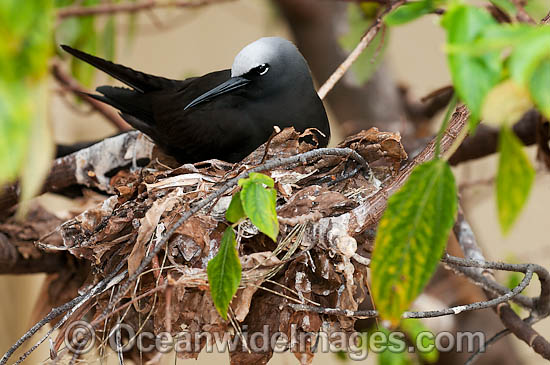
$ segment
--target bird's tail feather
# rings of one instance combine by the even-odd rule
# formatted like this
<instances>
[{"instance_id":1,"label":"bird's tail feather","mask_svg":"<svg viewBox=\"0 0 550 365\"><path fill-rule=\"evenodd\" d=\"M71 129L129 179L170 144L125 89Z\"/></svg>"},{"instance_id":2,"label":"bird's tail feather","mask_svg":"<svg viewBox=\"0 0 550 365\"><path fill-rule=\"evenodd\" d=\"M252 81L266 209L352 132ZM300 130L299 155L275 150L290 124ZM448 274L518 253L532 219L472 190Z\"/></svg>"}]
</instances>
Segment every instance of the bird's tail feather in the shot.
<instances>
[{"instance_id":1,"label":"bird's tail feather","mask_svg":"<svg viewBox=\"0 0 550 365\"><path fill-rule=\"evenodd\" d=\"M66 45L61 45L61 48L75 57L95 67L138 91L142 93L158 90L169 87L176 87L181 81L150 75L137 71L122 65L117 64L89 54Z\"/></svg>"}]
</instances>

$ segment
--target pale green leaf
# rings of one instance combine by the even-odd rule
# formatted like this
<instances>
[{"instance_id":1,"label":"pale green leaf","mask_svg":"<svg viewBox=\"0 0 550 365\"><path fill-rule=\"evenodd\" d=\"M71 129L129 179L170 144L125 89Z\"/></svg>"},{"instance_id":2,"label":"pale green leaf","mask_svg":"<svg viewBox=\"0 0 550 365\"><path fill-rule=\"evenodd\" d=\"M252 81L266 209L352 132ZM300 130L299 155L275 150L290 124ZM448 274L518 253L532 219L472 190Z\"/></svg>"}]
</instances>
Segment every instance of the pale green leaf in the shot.
<instances>
[{"instance_id":1,"label":"pale green leaf","mask_svg":"<svg viewBox=\"0 0 550 365\"><path fill-rule=\"evenodd\" d=\"M359 56L352 66L352 72L357 78L358 83L362 84L369 80L378 67L382 59L389 40L389 29L385 29L377 34L367 47ZM365 2L360 5L354 4L348 4L348 14L347 12L349 31L339 39L339 43L342 48L347 51L351 51L356 47L364 33L373 22L375 14L372 15L365 10Z\"/></svg>"},{"instance_id":2,"label":"pale green leaf","mask_svg":"<svg viewBox=\"0 0 550 365\"><path fill-rule=\"evenodd\" d=\"M533 73L529 83L529 89L532 97L539 110L548 118L550 119L550 57L541 61Z\"/></svg>"},{"instance_id":3,"label":"pale green leaf","mask_svg":"<svg viewBox=\"0 0 550 365\"><path fill-rule=\"evenodd\" d=\"M394 325L398 323L401 315L421 292L433 273L445 248L449 232L453 225L457 207L456 187L454 177L448 164L442 160L434 160L416 167L403 187L389 199L387 208L379 224L371 265L372 275L372 295L377 308L383 318L391 321Z\"/></svg>"},{"instance_id":4,"label":"pale green leaf","mask_svg":"<svg viewBox=\"0 0 550 365\"><path fill-rule=\"evenodd\" d=\"M500 79L502 63L498 52L490 52L477 56L473 56L465 52L453 52L448 54L448 61L454 87L460 98L468 107L471 112L471 118L470 129L474 129L480 117L483 102L488 92ZM481 36L485 28L497 23L488 12L475 6L468 6L459 4L449 8L443 18L442 23L447 32L447 42L449 48L471 43Z\"/></svg>"},{"instance_id":5,"label":"pale green leaf","mask_svg":"<svg viewBox=\"0 0 550 365\"><path fill-rule=\"evenodd\" d=\"M238 288L241 279L242 271L241 265L236 248L236 244L235 235L232 227L228 227L225 231L217 255L208 262L207 270L210 292L215 306L220 315L227 320L227 313L229 305Z\"/></svg>"},{"instance_id":6,"label":"pale green leaf","mask_svg":"<svg viewBox=\"0 0 550 365\"><path fill-rule=\"evenodd\" d=\"M103 37L103 54L105 58L109 60L113 60L115 56L115 35L116 29L115 20L114 16L110 16L107 21L103 30L102 39Z\"/></svg>"},{"instance_id":7,"label":"pale green leaf","mask_svg":"<svg viewBox=\"0 0 550 365\"><path fill-rule=\"evenodd\" d=\"M274 181L269 176L259 173L251 172L253 173L250 173L248 178L244 178L239 180L238 183L239 186L243 186L251 182L260 183L265 185L269 187L274 187Z\"/></svg>"},{"instance_id":8,"label":"pale green leaf","mask_svg":"<svg viewBox=\"0 0 550 365\"><path fill-rule=\"evenodd\" d=\"M26 203L33 197L41 192L44 180L50 171L55 152L54 147L53 134L48 119L48 109L47 84L45 80L31 95L33 110L33 116L28 136L29 140L27 145L26 156L24 163L21 170L21 195L18 216L20 217L25 214L28 207Z\"/></svg>"},{"instance_id":9,"label":"pale green leaf","mask_svg":"<svg viewBox=\"0 0 550 365\"><path fill-rule=\"evenodd\" d=\"M402 321L400 327L405 333L412 343L416 345L418 340L417 338L421 333L433 332L425 326L420 319L410 318ZM417 351L416 352L423 361L427 363L433 363L437 362L439 355L435 342L435 338L430 338L423 335L420 339L422 348ZM431 348L431 350L427 351L426 350Z\"/></svg>"},{"instance_id":10,"label":"pale green leaf","mask_svg":"<svg viewBox=\"0 0 550 365\"><path fill-rule=\"evenodd\" d=\"M226 212L226 218L229 222L234 223L238 222L241 219L246 217L246 216L243 209L242 204L240 197L240 191L233 195L232 199L228 208Z\"/></svg>"},{"instance_id":11,"label":"pale green leaf","mask_svg":"<svg viewBox=\"0 0 550 365\"><path fill-rule=\"evenodd\" d=\"M422 0L418 1L410 2L398 7L393 11L385 16L384 19L385 23L390 26L401 25L407 23L416 19L435 10L436 6L436 2L432 0Z\"/></svg>"},{"instance_id":12,"label":"pale green leaf","mask_svg":"<svg viewBox=\"0 0 550 365\"><path fill-rule=\"evenodd\" d=\"M501 229L504 234L508 233L513 224L518 217L526 202L534 180L535 172L523 149L522 143L508 126L502 126L499 139L499 149L500 153L496 183L496 192L498 215Z\"/></svg>"},{"instance_id":13,"label":"pale green leaf","mask_svg":"<svg viewBox=\"0 0 550 365\"><path fill-rule=\"evenodd\" d=\"M31 129L32 113L32 102L30 94L26 86L22 83L5 83L0 79L0 186L15 179L19 172L25 158Z\"/></svg>"},{"instance_id":14,"label":"pale green leaf","mask_svg":"<svg viewBox=\"0 0 550 365\"><path fill-rule=\"evenodd\" d=\"M531 28L530 37L525 39L515 47L509 59L508 65L511 76L519 83L524 85L528 85L535 71L544 59L550 58L550 27L542 27L538 28Z\"/></svg>"},{"instance_id":15,"label":"pale green leaf","mask_svg":"<svg viewBox=\"0 0 550 365\"><path fill-rule=\"evenodd\" d=\"M29 147L33 148L33 152L50 156L51 138L46 134L40 142L44 150L35 146L30 146L29 139L34 128L33 121L43 123L36 126L41 132L41 127L46 125L47 105L44 88L48 71L48 65L53 49L53 0L31 1L4 0L0 2L0 185L15 179L24 167L28 169L36 167L34 158L39 156L29 155ZM45 166L40 166L37 171L42 171L33 177L37 181L22 181L25 197L29 197L31 191L37 191L37 188L28 188L32 185L42 185L43 170L50 167L48 162ZM42 92L38 91L42 84Z\"/></svg>"},{"instance_id":16,"label":"pale green leaf","mask_svg":"<svg viewBox=\"0 0 550 365\"><path fill-rule=\"evenodd\" d=\"M279 231L276 209L276 190L272 188L264 188L265 179L256 176L252 177L243 183L240 197L244 211L253 224L263 233L269 237L276 242ZM268 176L265 177L269 179L273 182Z\"/></svg>"},{"instance_id":17,"label":"pale green leaf","mask_svg":"<svg viewBox=\"0 0 550 365\"><path fill-rule=\"evenodd\" d=\"M378 344L374 347L379 346L385 350L380 352L379 351L377 358L377 365L411 365L412 362L408 355L406 351L398 351L392 350L395 346L390 339L391 332L387 329L383 327L380 327L376 329L375 333L383 333L384 337L382 337L378 340L375 341L370 339L373 335L372 333L368 333L369 341L372 341L370 347L375 343ZM379 341L384 338L388 341L379 343L376 341Z\"/></svg>"}]
</instances>

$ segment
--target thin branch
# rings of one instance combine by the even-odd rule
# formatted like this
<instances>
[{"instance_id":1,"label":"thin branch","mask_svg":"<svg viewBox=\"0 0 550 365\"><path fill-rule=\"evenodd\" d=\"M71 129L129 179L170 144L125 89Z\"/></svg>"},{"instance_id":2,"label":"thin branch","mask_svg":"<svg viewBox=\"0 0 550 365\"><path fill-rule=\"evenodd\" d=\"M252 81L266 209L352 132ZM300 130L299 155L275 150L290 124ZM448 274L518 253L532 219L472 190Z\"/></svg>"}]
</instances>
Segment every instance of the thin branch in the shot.
<instances>
[{"instance_id":1,"label":"thin branch","mask_svg":"<svg viewBox=\"0 0 550 365\"><path fill-rule=\"evenodd\" d=\"M491 346L512 332L507 328L497 332L497 333L486 341L485 341L484 345L479 347L477 351L472 354L464 364L465 365L473 365L477 361L478 357L485 353L489 346ZM530 325L532 325L538 321L530 316L523 321Z\"/></svg>"},{"instance_id":2,"label":"thin branch","mask_svg":"<svg viewBox=\"0 0 550 365\"><path fill-rule=\"evenodd\" d=\"M73 6L61 8L57 12L57 18L60 20L70 17L78 17L96 15L112 15L118 13L133 13L141 11L148 10L155 8L196 8L215 3L220 3L232 0L178 0L166 1L144 0L137 2L105 3L94 6Z\"/></svg>"},{"instance_id":3,"label":"thin branch","mask_svg":"<svg viewBox=\"0 0 550 365\"><path fill-rule=\"evenodd\" d=\"M111 273L87 292L58 307L52 309L47 316L37 323L29 330L12 346L7 351L0 360L0 365L5 365L8 360L19 347L28 340L41 328L62 314L67 313L63 318L63 319L56 323L48 333L39 340L39 342L26 352L17 362L18 364L22 361L40 345L52 332L63 324L77 308L96 295L101 294L122 267L127 263L123 259Z\"/></svg>"},{"instance_id":4,"label":"thin branch","mask_svg":"<svg viewBox=\"0 0 550 365\"><path fill-rule=\"evenodd\" d=\"M523 321L513 310L508 303L503 303L497 307L497 312L503 324L518 338L528 344L537 353L547 360L550 360L550 343L528 324Z\"/></svg>"},{"instance_id":5,"label":"thin branch","mask_svg":"<svg viewBox=\"0 0 550 365\"><path fill-rule=\"evenodd\" d=\"M402 0L393 4L384 10L374 21L365 34L360 40L358 44L355 48L344 61L333 73L323 85L319 88L318 93L319 97L323 99L350 68L360 55L368 46L376 36L384 24L382 20L383 16L404 3L406 1Z\"/></svg>"},{"instance_id":6,"label":"thin branch","mask_svg":"<svg viewBox=\"0 0 550 365\"><path fill-rule=\"evenodd\" d=\"M479 269L492 269L521 272L527 273L532 272L537 273L541 286L541 292L539 297L534 300L534 309L532 312L538 319L546 317L550 314L550 275L547 270L539 265L533 264L524 264L488 263L484 261L484 257L478 245L471 229L467 223L461 210L459 210L458 222L462 221L460 229L455 228L455 233L458 232L457 239L464 253L466 259L460 259L448 256L444 257L445 262L460 266L476 267ZM517 337L529 345L537 353L546 359L550 359L550 343L536 331L532 327L528 321L524 321L513 311L508 302L503 302L494 308L506 328ZM482 277L489 276L495 279L491 271L479 271L473 273ZM471 363L476 359L475 355L468 361ZM468 234L463 233L469 230ZM490 292L487 296L491 297Z\"/></svg>"},{"instance_id":7,"label":"thin branch","mask_svg":"<svg viewBox=\"0 0 550 365\"><path fill-rule=\"evenodd\" d=\"M481 301L463 305L438 310L424 311L407 311L402 314L402 318L432 318L449 315L455 315L463 312L483 309L493 307L506 302L523 291L530 284L534 270L534 265L530 264L526 264L527 268L523 271L523 265L518 265L510 271L526 272L521 282L511 291L505 294L487 301ZM378 316L377 310L353 311L335 308L327 308L311 306L300 304L289 304L289 306L295 310L304 311L309 311L323 314L338 315L360 319L373 318ZM503 267L499 262L480 262L472 260L467 260L456 257L447 256L441 261L449 263L449 262L463 266L474 267L492 268L497 269Z\"/></svg>"}]
</instances>

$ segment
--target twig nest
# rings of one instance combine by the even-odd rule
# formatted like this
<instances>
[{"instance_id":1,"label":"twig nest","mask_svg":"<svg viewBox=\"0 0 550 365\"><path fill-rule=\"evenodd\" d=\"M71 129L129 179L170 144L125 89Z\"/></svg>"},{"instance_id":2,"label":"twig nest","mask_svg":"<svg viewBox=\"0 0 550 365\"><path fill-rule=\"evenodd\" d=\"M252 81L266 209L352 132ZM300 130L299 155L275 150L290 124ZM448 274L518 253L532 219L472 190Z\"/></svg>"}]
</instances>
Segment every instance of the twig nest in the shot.
<instances>
[{"instance_id":1,"label":"twig nest","mask_svg":"<svg viewBox=\"0 0 550 365\"><path fill-rule=\"evenodd\" d=\"M240 287L231 305L234 320L230 323L223 320L215 310L210 296L206 271L207 263L218 251L222 235L227 226L224 215L235 189L189 218L175 233L135 284L134 288L117 306L132 302L120 320L133 328L159 333L170 329L174 335L184 330L193 335L200 332L226 333L234 326L231 336L241 343L240 331L246 324L249 334L266 330L271 334L275 332L334 330L353 331L354 319L295 311L288 304L301 303L355 310L366 297L365 241L361 237L368 211L365 201L381 187L372 181L387 182L406 155L400 143L400 135L372 129L347 139L342 144L359 152L372 166L376 180L361 171L349 177L358 164L344 156L322 156L314 161L263 172L275 179L280 233L276 244L247 222L241 223L237 232L238 249L243 271ZM48 248L65 251L78 258L81 267L86 267L84 276L66 276L73 289L100 281L122 260L130 272L135 271L145 256L180 216L192 206L216 190L220 184L265 160L294 156L315 148L304 140L315 141L315 133L300 134L292 129L285 129L238 164L210 161L170 168L158 163L156 156L147 167L136 171L121 170L111 177L104 191L117 193L105 199L100 206L85 211L59 226L56 233L63 238ZM271 348L259 353L249 353L246 347L239 346L231 352L232 363L266 362L274 353ZM86 311L89 320L96 319L111 299L110 291L96 296ZM109 143L109 150L122 155L121 161L128 162L128 151L135 150L135 139L121 139L125 144L117 149ZM201 339L191 341L191 350L178 353L179 357L196 358L206 343ZM117 161L117 158L92 159L85 169L94 172L93 161ZM118 319L111 318L105 326L107 333ZM101 144L86 153L102 153ZM310 346L305 348L305 359L313 356ZM104 181L106 166L102 165L100 181ZM53 305L57 298L48 298ZM117 166L108 166L111 172Z\"/></svg>"}]
</instances>

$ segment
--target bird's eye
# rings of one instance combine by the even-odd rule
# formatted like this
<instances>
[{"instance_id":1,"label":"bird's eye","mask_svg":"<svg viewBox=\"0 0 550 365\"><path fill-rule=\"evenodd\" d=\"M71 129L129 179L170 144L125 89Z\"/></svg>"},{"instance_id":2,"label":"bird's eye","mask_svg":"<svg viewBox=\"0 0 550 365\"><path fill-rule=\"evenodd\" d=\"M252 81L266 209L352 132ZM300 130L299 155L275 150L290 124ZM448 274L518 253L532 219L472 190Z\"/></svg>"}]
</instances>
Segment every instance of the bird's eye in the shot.
<instances>
[{"instance_id":1,"label":"bird's eye","mask_svg":"<svg viewBox=\"0 0 550 365\"><path fill-rule=\"evenodd\" d=\"M262 64L254 68L255 72L259 75L263 75L267 73L269 69L269 65L267 64Z\"/></svg>"}]
</instances>

